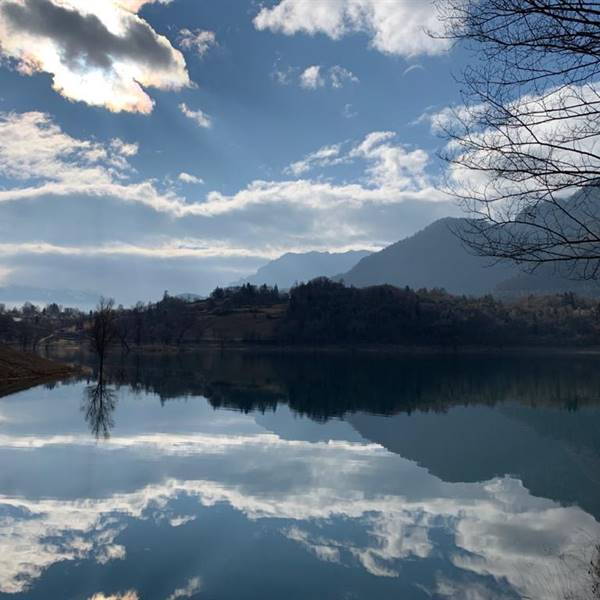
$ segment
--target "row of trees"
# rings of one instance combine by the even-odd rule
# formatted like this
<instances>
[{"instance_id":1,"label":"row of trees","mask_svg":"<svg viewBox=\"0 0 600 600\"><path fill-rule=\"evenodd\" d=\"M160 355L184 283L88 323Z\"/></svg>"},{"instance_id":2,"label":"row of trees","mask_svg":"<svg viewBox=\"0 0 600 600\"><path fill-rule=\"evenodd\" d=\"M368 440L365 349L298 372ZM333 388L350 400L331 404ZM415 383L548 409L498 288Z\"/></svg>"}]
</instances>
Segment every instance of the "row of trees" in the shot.
<instances>
[{"instance_id":1,"label":"row of trees","mask_svg":"<svg viewBox=\"0 0 600 600\"><path fill-rule=\"evenodd\" d=\"M592 346L600 343L600 303L596 300L579 297L572 293L541 297L532 296L518 301L504 302L491 296L479 297L452 296L441 290L415 290L384 285L358 289L320 277L283 295L273 288L247 286L229 289L217 289L208 299L191 302L167 295L157 303L142 304L126 309L109 300L102 299L96 309L88 314L62 311L51 318L40 311L15 311L0 315L0 342L20 343L24 349L35 349L41 343L49 343L54 339L67 339L90 347L99 358L99 370L103 371L106 352L118 348L126 354L133 348L156 347L179 347L211 340L223 343L254 339L244 337L244 333L254 331L257 323L269 324L255 341L276 344L387 344L454 347L477 346L500 347L504 346L579 345Z\"/></svg>"},{"instance_id":2,"label":"row of trees","mask_svg":"<svg viewBox=\"0 0 600 600\"><path fill-rule=\"evenodd\" d=\"M449 142L441 155L449 162L447 189L461 202L471 219L457 234L478 254L514 261L532 269L549 262L567 276L597 280L600 276L600 24L599 3L579 0L439 0L440 15L446 26L443 35L470 50L471 58L462 75L463 103L434 116L434 126Z\"/></svg>"},{"instance_id":3,"label":"row of trees","mask_svg":"<svg viewBox=\"0 0 600 600\"><path fill-rule=\"evenodd\" d=\"M80 335L84 328L86 314L77 309L71 308L64 308L54 303L42 308L28 302L19 307L9 309L4 305L0 303L0 342L20 346L22 350L36 351L45 340L49 342L51 338L57 331L68 332L74 335Z\"/></svg>"},{"instance_id":4,"label":"row of trees","mask_svg":"<svg viewBox=\"0 0 600 600\"><path fill-rule=\"evenodd\" d=\"M90 341L92 350L99 356L101 371L106 352L112 347L119 346L124 352L129 352L132 347L153 346L167 347L172 346L179 347L186 343L198 343L204 338L207 317L226 318L234 311L241 309L246 311L271 306L286 301L288 295L280 293L277 287L247 285L229 288L216 288L208 299L191 302L165 293L161 301L147 304L139 303L132 308L115 307L114 301L110 299L102 299L94 312L90 314L85 330L85 335Z\"/></svg>"},{"instance_id":5,"label":"row of trees","mask_svg":"<svg viewBox=\"0 0 600 600\"><path fill-rule=\"evenodd\" d=\"M499 301L491 296L479 297L459 297L450 295L442 290L421 290L401 289L386 285L361 289L348 287L325 279L317 279L292 289L288 310L281 331L281 338L289 342L338 344L343 343L398 344L453 347L466 346L484 346L595 345L600 342L600 304L595 300L579 298L570 293L546 297L533 297L509 303Z\"/></svg>"}]
</instances>

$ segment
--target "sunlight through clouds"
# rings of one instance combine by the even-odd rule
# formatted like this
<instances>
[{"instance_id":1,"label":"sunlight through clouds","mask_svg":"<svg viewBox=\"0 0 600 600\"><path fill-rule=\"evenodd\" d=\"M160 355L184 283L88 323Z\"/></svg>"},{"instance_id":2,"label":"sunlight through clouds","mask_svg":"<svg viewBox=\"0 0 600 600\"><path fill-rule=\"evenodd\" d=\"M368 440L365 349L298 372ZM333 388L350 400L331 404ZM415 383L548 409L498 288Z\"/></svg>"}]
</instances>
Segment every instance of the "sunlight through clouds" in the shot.
<instances>
[{"instance_id":1,"label":"sunlight through clouds","mask_svg":"<svg viewBox=\"0 0 600 600\"><path fill-rule=\"evenodd\" d=\"M93 2L78 0L5 0L0 7L0 26L1 52L22 74L49 73L52 77L53 89L67 99L105 108L114 112L134 112L149 114L153 110L154 102L144 89L178 90L191 85L184 58L164 36L157 34L147 22L136 13L148 0L109 0L105 2Z\"/></svg>"},{"instance_id":2,"label":"sunlight through clouds","mask_svg":"<svg viewBox=\"0 0 600 600\"><path fill-rule=\"evenodd\" d=\"M140 600L138 594L134 591L128 591L123 594L119 594L111 595L107 596L102 593L95 594L88 600Z\"/></svg>"}]
</instances>

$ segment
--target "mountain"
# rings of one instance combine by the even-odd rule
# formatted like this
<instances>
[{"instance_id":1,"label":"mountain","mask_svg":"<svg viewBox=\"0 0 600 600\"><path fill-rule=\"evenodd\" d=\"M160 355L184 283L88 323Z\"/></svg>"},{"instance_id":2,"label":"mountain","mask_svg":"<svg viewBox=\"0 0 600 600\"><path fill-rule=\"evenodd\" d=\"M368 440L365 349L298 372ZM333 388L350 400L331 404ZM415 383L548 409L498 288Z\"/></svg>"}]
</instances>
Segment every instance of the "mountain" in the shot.
<instances>
[{"instance_id":1,"label":"mountain","mask_svg":"<svg viewBox=\"0 0 600 600\"><path fill-rule=\"evenodd\" d=\"M549 264L541 265L532 273L522 271L517 265L505 262L494 263L492 259L474 255L467 249L453 232L464 224L464 219L448 217L437 221L410 237L402 240L364 258L345 274L337 278L346 284L361 287L386 283L401 287L408 286L415 289L424 288L443 288L454 294L481 295L489 293L505 298L572 292L582 296L595 297L600 296L600 283L570 279Z\"/></svg>"},{"instance_id":2,"label":"mountain","mask_svg":"<svg viewBox=\"0 0 600 600\"><path fill-rule=\"evenodd\" d=\"M255 274L237 283L236 285L248 283L255 285L266 284L270 286L276 285L283 289L291 288L296 282L306 282L320 276L332 277L349 270L361 260L370 255L369 251L361 250L342 253L316 252L300 253L287 253L259 268Z\"/></svg>"},{"instance_id":3,"label":"mountain","mask_svg":"<svg viewBox=\"0 0 600 600\"><path fill-rule=\"evenodd\" d=\"M569 292L573 292L579 296L592 297L600 297L600 282L593 280L579 280L570 278L560 273L550 264L541 265L533 272L518 272L511 277L499 283L494 292L496 296L510 298L527 296L532 294L543 295Z\"/></svg>"},{"instance_id":4,"label":"mountain","mask_svg":"<svg viewBox=\"0 0 600 600\"><path fill-rule=\"evenodd\" d=\"M65 289L49 289L26 286L12 285L10 286L0 287L0 303L12 305L20 305L26 302L43 306L51 303L55 303L67 307L75 307L86 310L93 308L98 302L100 295L96 293L77 290Z\"/></svg>"},{"instance_id":5,"label":"mountain","mask_svg":"<svg viewBox=\"0 0 600 600\"><path fill-rule=\"evenodd\" d=\"M436 221L414 235L393 244L378 252L364 258L340 278L347 284L362 287L386 283L401 287L408 286L412 288L445 288L449 293L478 295L492 292L502 282L515 275L518 271L514 265L500 263L492 264L489 259L473 255L467 250L452 231L465 223L463 219L450 217Z\"/></svg>"}]
</instances>

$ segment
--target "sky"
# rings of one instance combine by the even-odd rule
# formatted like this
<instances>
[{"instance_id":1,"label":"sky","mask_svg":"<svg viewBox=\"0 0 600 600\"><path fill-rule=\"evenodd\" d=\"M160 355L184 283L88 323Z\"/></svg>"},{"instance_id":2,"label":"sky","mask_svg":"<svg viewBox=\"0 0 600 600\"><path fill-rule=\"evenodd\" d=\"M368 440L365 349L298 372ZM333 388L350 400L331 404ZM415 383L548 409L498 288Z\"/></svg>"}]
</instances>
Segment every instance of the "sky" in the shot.
<instances>
[{"instance_id":1,"label":"sky","mask_svg":"<svg viewBox=\"0 0 600 600\"><path fill-rule=\"evenodd\" d=\"M428 35L442 27L430 0L69 0L0 0L0 286L19 285L98 292L126 303L159 298L163 293L204 293L245 276L285 252L376 250L414 233L439 217L459 214L458 207L439 190L445 168L436 155L444 143L432 129L432 115L460 102L459 75L466 56L442 39Z\"/></svg>"}]
</instances>

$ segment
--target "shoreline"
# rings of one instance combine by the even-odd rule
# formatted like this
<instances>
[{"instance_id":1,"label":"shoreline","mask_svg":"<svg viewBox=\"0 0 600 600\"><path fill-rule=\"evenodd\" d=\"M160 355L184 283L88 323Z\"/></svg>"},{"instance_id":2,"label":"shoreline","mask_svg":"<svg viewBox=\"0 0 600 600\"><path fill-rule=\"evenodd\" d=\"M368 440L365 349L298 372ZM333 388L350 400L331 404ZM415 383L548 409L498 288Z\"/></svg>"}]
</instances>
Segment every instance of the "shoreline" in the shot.
<instances>
[{"instance_id":1,"label":"shoreline","mask_svg":"<svg viewBox=\"0 0 600 600\"><path fill-rule=\"evenodd\" d=\"M22 352L6 346L0 346L0 397L43 384L67 378L74 375L78 372L78 367L53 361L31 353Z\"/></svg>"},{"instance_id":2,"label":"shoreline","mask_svg":"<svg viewBox=\"0 0 600 600\"><path fill-rule=\"evenodd\" d=\"M487 346L414 346L387 344L296 344L283 343L230 341L223 343L207 341L190 344L183 344L178 346L149 344L131 348L126 352L114 347L108 354L172 354L211 351L222 351L251 352L283 354L304 353L348 353L413 355L417 356L428 355L463 356L470 355L510 356L521 355L531 356L536 355L600 355L600 344L596 346L510 346L503 347ZM49 345L49 350L81 351L88 353L84 346L70 342L60 343Z\"/></svg>"}]
</instances>

